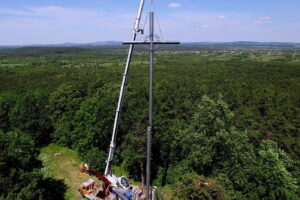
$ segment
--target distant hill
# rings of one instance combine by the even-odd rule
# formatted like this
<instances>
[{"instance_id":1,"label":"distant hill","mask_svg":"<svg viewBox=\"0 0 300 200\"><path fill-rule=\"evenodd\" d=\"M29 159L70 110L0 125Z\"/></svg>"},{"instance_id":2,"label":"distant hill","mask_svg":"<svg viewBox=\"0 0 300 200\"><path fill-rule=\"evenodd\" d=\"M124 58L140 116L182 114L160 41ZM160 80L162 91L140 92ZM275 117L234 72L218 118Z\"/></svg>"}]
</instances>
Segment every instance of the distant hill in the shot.
<instances>
[{"instance_id":1,"label":"distant hill","mask_svg":"<svg viewBox=\"0 0 300 200\"><path fill-rule=\"evenodd\" d=\"M184 45L201 46L293 46L295 47L300 45L300 43L281 42L262 42L244 41L237 41L233 42L189 42L183 43Z\"/></svg>"},{"instance_id":2,"label":"distant hill","mask_svg":"<svg viewBox=\"0 0 300 200\"><path fill-rule=\"evenodd\" d=\"M48 45L46 46L50 46L67 47L79 47L96 46L115 46L122 45L122 42L120 41L100 41L102 42L86 43L64 43L60 44Z\"/></svg>"},{"instance_id":3,"label":"distant hill","mask_svg":"<svg viewBox=\"0 0 300 200\"><path fill-rule=\"evenodd\" d=\"M290 47L300 47L300 43L284 42L264 42L244 41L236 41L234 42L182 42L182 45L191 46L250 46L248 47L254 46L258 47L269 46ZM108 46L117 46L122 45L122 41L100 41L102 42L84 43L71 43L51 44L41 44L21 45L0 45L0 49L7 48L31 47L87 47Z\"/></svg>"},{"instance_id":4,"label":"distant hill","mask_svg":"<svg viewBox=\"0 0 300 200\"><path fill-rule=\"evenodd\" d=\"M120 41L100 41L102 42L86 43L69 43L51 44L37 44L19 45L0 45L0 49L3 48L11 48L28 47L88 47L105 46L115 46L122 45L122 42Z\"/></svg>"}]
</instances>

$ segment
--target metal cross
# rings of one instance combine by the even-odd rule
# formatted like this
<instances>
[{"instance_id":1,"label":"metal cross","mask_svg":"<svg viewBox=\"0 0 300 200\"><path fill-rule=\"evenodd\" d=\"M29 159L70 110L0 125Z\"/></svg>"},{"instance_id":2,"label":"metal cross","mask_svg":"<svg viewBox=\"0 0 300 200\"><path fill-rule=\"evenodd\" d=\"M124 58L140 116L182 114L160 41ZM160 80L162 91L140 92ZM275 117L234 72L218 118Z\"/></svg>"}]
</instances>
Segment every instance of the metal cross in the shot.
<instances>
[{"instance_id":1,"label":"metal cross","mask_svg":"<svg viewBox=\"0 0 300 200\"><path fill-rule=\"evenodd\" d=\"M175 41L154 41L154 12L150 12L149 15L149 41L127 41L123 42L123 44L136 45L149 45L149 55L150 59L149 72L150 76L149 83L149 120L147 130L147 156L146 177L146 200L149 200L149 197L151 197L150 190L150 184L151 152L151 147L153 120L153 78L154 56L154 45L159 44L167 45L168 44L180 44L179 42Z\"/></svg>"}]
</instances>

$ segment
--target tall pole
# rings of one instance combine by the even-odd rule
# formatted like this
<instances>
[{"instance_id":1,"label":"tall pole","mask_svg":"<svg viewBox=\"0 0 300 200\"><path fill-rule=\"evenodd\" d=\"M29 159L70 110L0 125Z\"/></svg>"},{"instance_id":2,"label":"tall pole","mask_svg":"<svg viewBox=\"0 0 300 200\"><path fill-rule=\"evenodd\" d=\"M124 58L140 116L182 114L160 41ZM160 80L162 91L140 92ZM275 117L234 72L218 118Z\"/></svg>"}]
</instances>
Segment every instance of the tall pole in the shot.
<instances>
[{"instance_id":1,"label":"tall pole","mask_svg":"<svg viewBox=\"0 0 300 200\"><path fill-rule=\"evenodd\" d=\"M120 116L122 105L123 104L124 90L127 81L129 66L130 66L134 44L131 44L129 48L127 60L124 72L121 86L120 91L117 107L115 117L113 128L112 136L110 144L110 148L108 157L107 161L104 175L107 176L112 174L112 170L111 170L114 153L116 145L116 140L118 127ZM140 3L138 12L134 28L132 37L132 41L135 41L138 33L140 30L139 28L143 9L144 7L145 0L141 0Z\"/></svg>"},{"instance_id":2,"label":"tall pole","mask_svg":"<svg viewBox=\"0 0 300 200\"><path fill-rule=\"evenodd\" d=\"M154 13L152 10L149 14L149 41L126 41L122 43L132 45L132 44L141 45L149 45L149 54L150 58L149 63L150 63L149 68L149 117L149 123L147 129L147 154L146 175L146 200L150 200L151 196L150 192L151 192L150 186L151 174L151 151L152 137L153 115L153 79L154 72L153 74L154 68L154 45L157 44L165 44L163 45L172 44L180 44L179 42L175 41L154 41Z\"/></svg>"},{"instance_id":3,"label":"tall pole","mask_svg":"<svg viewBox=\"0 0 300 200\"><path fill-rule=\"evenodd\" d=\"M150 194L150 187L151 167L151 147L152 141L151 143L152 138L152 134L153 116L152 118L153 112L153 79L154 53L154 12L150 12L149 17L150 15L150 23L149 21L150 27L149 26L150 33L150 37L149 35L150 43L150 48L149 50L150 58L149 77L150 75L149 82L149 124L147 130L147 159L146 178L146 200L149 200Z\"/></svg>"}]
</instances>

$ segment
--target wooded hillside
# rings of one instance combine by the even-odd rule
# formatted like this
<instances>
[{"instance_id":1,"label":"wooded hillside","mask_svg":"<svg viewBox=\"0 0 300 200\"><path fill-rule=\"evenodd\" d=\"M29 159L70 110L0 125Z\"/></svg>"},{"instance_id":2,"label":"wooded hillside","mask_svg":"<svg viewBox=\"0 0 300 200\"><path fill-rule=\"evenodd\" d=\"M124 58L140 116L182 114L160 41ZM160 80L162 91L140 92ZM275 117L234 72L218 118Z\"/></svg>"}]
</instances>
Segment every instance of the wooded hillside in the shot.
<instances>
[{"instance_id":1,"label":"wooded hillside","mask_svg":"<svg viewBox=\"0 0 300 200\"><path fill-rule=\"evenodd\" d=\"M271 50L216 47L212 49L189 47L178 50L165 48L156 55L155 66L154 131L152 185L158 186L162 198L171 199L208 199L291 200L300 198L300 52L296 50ZM43 177L40 171L41 165L36 159L40 148L51 143L56 143L77 151L81 159L91 163L98 170L103 171L105 166L118 94L126 56L126 50L102 48L20 48L0 51L0 199L62 199L66 189L65 185L52 179ZM146 53L140 50L135 53L130 72L120 124L115 164L127 171L132 179L142 182L145 163L145 157L148 98L148 58ZM53 190L62 192L57 196L49 195ZM171 191L167 198L162 196L167 190ZM201 186L201 182L209 185Z\"/></svg>"}]
</instances>

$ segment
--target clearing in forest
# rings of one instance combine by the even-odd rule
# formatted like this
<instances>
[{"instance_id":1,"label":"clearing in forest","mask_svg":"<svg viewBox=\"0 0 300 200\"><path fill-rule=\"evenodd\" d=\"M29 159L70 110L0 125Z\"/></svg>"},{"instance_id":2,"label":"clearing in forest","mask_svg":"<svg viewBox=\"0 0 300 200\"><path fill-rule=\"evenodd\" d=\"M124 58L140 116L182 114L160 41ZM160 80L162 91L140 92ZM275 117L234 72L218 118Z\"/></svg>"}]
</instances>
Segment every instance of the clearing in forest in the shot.
<instances>
[{"instance_id":1,"label":"clearing in forest","mask_svg":"<svg viewBox=\"0 0 300 200\"><path fill-rule=\"evenodd\" d=\"M40 153L39 158L43 163L43 168L42 170L46 177L50 177L55 179L59 179L64 181L68 188L64 198L67 200L75 200L82 199L80 194L78 191L80 184L87 180L89 178L96 179L93 177L87 177L80 175L79 164L80 166L81 161L77 154L73 151L65 147L60 146L55 144L50 144L49 146L42 148Z\"/></svg>"}]
</instances>

